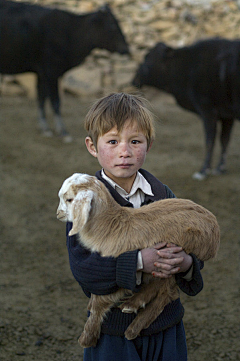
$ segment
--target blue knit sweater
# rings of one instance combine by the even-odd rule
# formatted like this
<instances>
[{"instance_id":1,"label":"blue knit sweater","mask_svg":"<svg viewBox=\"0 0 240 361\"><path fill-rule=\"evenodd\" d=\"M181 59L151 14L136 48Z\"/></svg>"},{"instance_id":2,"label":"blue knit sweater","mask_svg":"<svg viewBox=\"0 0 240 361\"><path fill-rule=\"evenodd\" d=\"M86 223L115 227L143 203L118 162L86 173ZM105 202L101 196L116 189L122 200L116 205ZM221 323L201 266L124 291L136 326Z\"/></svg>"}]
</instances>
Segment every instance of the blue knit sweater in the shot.
<instances>
[{"instance_id":1,"label":"blue knit sweater","mask_svg":"<svg viewBox=\"0 0 240 361\"><path fill-rule=\"evenodd\" d=\"M72 273L82 288L88 298L91 294L104 295L114 292L119 288L129 289L136 292L141 286L136 286L136 278L137 258L138 250L128 252L121 254L118 258L108 257L102 257L97 253L91 253L81 245L76 235L69 237L68 233L72 227L72 223L68 222L66 230L67 234L67 244L69 255L69 260ZM166 306L163 311L153 323L146 329L142 330L141 335L150 335L161 331L177 324L182 318L184 314L184 309L179 298ZM113 308L108 314L102 325L102 332L111 335L123 335L126 329L136 316L135 314L122 313L119 308ZM203 282L200 271L203 267L203 262L200 261L192 254L193 260L193 272L191 281L187 281L182 277L185 275L180 273L175 276L177 284L182 291L190 296L194 296L202 290ZM151 185L154 196L146 196L144 204L166 198L175 198L173 192L147 171L140 169L141 173ZM101 177L101 171L98 171L95 176L106 185L114 199L122 206L132 207L132 204L121 197L109 183Z\"/></svg>"}]
</instances>

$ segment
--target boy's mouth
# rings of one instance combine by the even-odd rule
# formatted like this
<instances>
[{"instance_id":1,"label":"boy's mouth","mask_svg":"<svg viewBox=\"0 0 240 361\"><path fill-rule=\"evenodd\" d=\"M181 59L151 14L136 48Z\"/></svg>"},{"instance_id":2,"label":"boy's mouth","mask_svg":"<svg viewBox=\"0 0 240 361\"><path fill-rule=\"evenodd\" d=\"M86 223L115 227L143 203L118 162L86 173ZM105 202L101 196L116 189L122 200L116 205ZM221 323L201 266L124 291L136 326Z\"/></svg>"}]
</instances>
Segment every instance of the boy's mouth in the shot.
<instances>
[{"instance_id":1,"label":"boy's mouth","mask_svg":"<svg viewBox=\"0 0 240 361\"><path fill-rule=\"evenodd\" d=\"M117 165L118 167L123 168L130 168L128 167L132 166L132 164L126 163Z\"/></svg>"}]
</instances>

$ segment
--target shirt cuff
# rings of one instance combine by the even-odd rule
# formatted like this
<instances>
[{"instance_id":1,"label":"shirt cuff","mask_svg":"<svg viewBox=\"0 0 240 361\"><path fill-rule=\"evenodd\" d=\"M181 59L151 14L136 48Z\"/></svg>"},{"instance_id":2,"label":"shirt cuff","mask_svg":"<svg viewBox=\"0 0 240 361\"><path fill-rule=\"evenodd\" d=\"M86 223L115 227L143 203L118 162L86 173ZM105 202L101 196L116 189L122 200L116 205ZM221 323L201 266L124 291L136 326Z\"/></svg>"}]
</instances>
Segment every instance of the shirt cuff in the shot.
<instances>
[{"instance_id":1,"label":"shirt cuff","mask_svg":"<svg viewBox=\"0 0 240 361\"><path fill-rule=\"evenodd\" d=\"M143 264L141 251L139 251L138 254L137 265L136 280L136 285L140 285L142 280L142 271L141 271L143 268Z\"/></svg>"},{"instance_id":2,"label":"shirt cuff","mask_svg":"<svg viewBox=\"0 0 240 361\"><path fill-rule=\"evenodd\" d=\"M139 271L143 269L143 263L141 251L138 252L137 267L137 271Z\"/></svg>"}]
</instances>

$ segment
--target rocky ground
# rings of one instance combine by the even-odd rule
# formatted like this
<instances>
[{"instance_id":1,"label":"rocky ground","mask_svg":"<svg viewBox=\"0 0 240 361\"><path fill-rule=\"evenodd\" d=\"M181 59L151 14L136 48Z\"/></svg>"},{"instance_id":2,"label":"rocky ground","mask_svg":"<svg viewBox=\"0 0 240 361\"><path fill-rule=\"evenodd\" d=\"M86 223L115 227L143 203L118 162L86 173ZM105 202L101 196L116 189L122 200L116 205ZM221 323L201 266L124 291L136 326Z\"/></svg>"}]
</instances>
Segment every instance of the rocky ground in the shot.
<instances>
[{"instance_id":1,"label":"rocky ground","mask_svg":"<svg viewBox=\"0 0 240 361\"><path fill-rule=\"evenodd\" d=\"M1 290L0 309L0 361L33 360L42 361L57 360L65 361L82 360L83 351L76 341L85 323L87 300L70 272L65 241L65 226L56 219L55 213L58 203L58 191L64 179L75 172L85 172L93 175L98 168L97 161L87 153L84 144L85 135L82 124L90 102L65 95L63 99L63 114L70 132L74 137L73 143L65 144L57 137L45 138L40 135L36 126L36 101L22 97L9 97L5 96L1 98L1 201L0 286ZM203 156L203 133L201 121L195 116L179 108L171 98L157 91L146 89L145 94L151 102L155 113L159 121L157 125L157 138L144 167L170 186L178 197L189 198L208 208L217 216L221 230L221 245L218 257L215 261L206 262L203 272L204 290L194 298L181 294L186 313L184 317L190 361L217 361L240 360L239 295L239 270L240 236L239 222L240 206L240 123L236 122L229 151L228 162L228 172L221 177L213 176L202 182L194 181L191 176L200 167ZM217 145L215 156L220 151Z\"/></svg>"}]
</instances>

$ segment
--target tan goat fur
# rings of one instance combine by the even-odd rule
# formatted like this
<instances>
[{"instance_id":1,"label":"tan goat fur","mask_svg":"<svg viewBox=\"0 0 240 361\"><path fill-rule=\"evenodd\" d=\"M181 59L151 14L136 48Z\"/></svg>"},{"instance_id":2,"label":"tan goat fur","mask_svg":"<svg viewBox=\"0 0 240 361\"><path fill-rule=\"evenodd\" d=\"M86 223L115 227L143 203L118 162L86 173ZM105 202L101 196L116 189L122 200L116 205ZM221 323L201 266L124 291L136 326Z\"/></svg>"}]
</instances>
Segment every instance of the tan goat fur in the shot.
<instances>
[{"instance_id":1,"label":"tan goat fur","mask_svg":"<svg viewBox=\"0 0 240 361\"><path fill-rule=\"evenodd\" d=\"M103 256L110 256L117 257L122 253L133 250L151 247L160 242L173 243L182 247L186 253L194 253L200 260L205 261L216 256L220 242L220 232L216 217L209 211L203 207L189 200L176 198L160 200L137 209L120 206L113 198L103 183L95 177L84 174L75 173L69 178L65 180L59 192L60 203L57 212L57 218L62 221L70 221L74 223L69 235L78 234L82 245L93 252L98 252ZM127 339L133 339L139 335L141 330L148 327L162 311L167 304L179 297L179 291L174 277L167 279L154 278L150 275L143 273L143 285L140 292L134 294L119 306L123 312L136 312L137 316L127 329L125 335ZM99 337L102 323L104 317L111 307L116 306L130 290L120 289L116 292L105 296L91 295L88 307L90 314L79 340L82 347L95 346Z\"/></svg>"}]
</instances>

